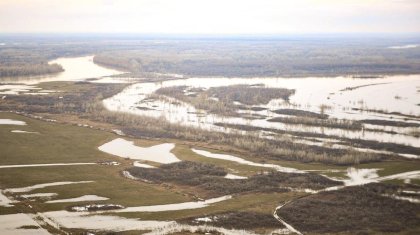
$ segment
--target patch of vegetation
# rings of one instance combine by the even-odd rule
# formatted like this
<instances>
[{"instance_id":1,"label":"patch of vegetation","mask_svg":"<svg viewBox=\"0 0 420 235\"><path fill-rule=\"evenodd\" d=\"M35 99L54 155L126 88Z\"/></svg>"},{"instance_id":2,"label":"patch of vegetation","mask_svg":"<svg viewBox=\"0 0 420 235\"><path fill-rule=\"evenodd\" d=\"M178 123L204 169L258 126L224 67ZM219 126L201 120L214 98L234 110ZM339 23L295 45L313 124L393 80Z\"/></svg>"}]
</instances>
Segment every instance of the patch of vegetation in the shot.
<instances>
[{"instance_id":1,"label":"patch of vegetation","mask_svg":"<svg viewBox=\"0 0 420 235\"><path fill-rule=\"evenodd\" d=\"M67 210L72 211L90 211L88 212L95 211L99 211L112 210L125 208L123 206L115 204L89 204L87 205L75 205L67 207Z\"/></svg>"},{"instance_id":2,"label":"patch of vegetation","mask_svg":"<svg viewBox=\"0 0 420 235\"><path fill-rule=\"evenodd\" d=\"M0 171L0 182L2 189L28 186L38 184L65 181L93 181L92 183L57 186L34 190L33 193L46 193L53 192L59 195L56 199L63 199L79 197L85 195L98 195L109 198L109 202L126 206L150 205L191 201L191 198L157 186L125 179L120 176L120 171L132 164L132 161L123 161L120 166L91 165L69 166L32 167L22 168L5 168ZM73 126L41 121L14 114L0 112L0 118L4 118L25 121L28 125L19 127L25 130L40 132L42 136L31 134L16 134L9 132L17 126L0 125L0 150L0 165L51 163L94 162L101 160L115 160L120 158L99 151L97 147L115 138L116 135L108 132ZM9 208L1 208L0 214L17 213L22 212L34 213L25 204L30 203L38 212L64 209L71 203L43 203L43 199L35 201L24 201L24 204L19 204Z\"/></svg>"},{"instance_id":3,"label":"patch of vegetation","mask_svg":"<svg viewBox=\"0 0 420 235\"><path fill-rule=\"evenodd\" d=\"M384 120L376 119L367 119L363 120L360 120L361 123L364 123L374 125L386 126L405 127L420 127L420 124L416 123L405 122L397 121Z\"/></svg>"},{"instance_id":4,"label":"patch of vegetation","mask_svg":"<svg viewBox=\"0 0 420 235\"><path fill-rule=\"evenodd\" d=\"M195 108L205 110L211 113L226 115L237 115L236 111L239 109L254 109L261 110L261 108L249 107L246 106L265 104L274 99L281 99L288 100L290 95L294 94L294 90L279 88L269 88L247 85L233 85L231 86L213 87L206 90L199 88L192 88L185 86L164 87L155 91L155 94L167 96L193 105ZM244 105L238 105L234 102L238 102Z\"/></svg>"},{"instance_id":5,"label":"patch of vegetation","mask_svg":"<svg viewBox=\"0 0 420 235\"><path fill-rule=\"evenodd\" d=\"M40 229L40 227L33 225L23 225L25 226L21 226L17 229Z\"/></svg>"},{"instance_id":6,"label":"patch of vegetation","mask_svg":"<svg viewBox=\"0 0 420 235\"><path fill-rule=\"evenodd\" d=\"M209 97L216 97L221 101L227 103L232 103L236 101L246 105L253 105L266 104L270 101L274 99L278 99L289 100L289 97L295 93L295 90L282 88L270 88L248 85L231 85L233 86L212 87L208 89L206 93L207 93Z\"/></svg>"},{"instance_id":7,"label":"patch of vegetation","mask_svg":"<svg viewBox=\"0 0 420 235\"><path fill-rule=\"evenodd\" d=\"M172 124L162 118L159 119L131 114L109 111L103 107L102 98L118 93L125 86L120 84L114 85L108 84L72 83L52 83L42 84L42 89L49 89L62 90L61 94L39 96L9 96L5 99L0 101L0 109L5 111L12 110L35 113L55 113L59 116L64 115L75 117L82 122L91 121L105 125L112 125L114 129L119 129L128 135L140 138L169 138L224 145L238 148L260 159L266 159L287 160L305 162L319 162L331 164L347 165L357 163L377 161L382 160L383 156L378 154L328 148L294 143L289 139L281 138L265 139L252 135L244 135L233 132L227 133L208 131L196 128ZM418 148L410 146L372 141L342 138L339 138L349 146L360 147L371 147L379 150L398 151L402 153L415 154L419 152ZM253 127L242 125L220 124L231 128L243 130L263 130L280 134L290 134L295 136L325 138L336 138L324 134L304 132L299 132ZM59 99L60 95L65 98Z\"/></svg>"},{"instance_id":8,"label":"patch of vegetation","mask_svg":"<svg viewBox=\"0 0 420 235\"><path fill-rule=\"evenodd\" d=\"M347 87L343 89L339 90L342 91L350 91L365 87L374 86L379 85L388 84L390 83L372 83L374 84L358 85L360 86ZM357 77L353 76L353 78L381 78L377 76L375 77L376 76L371 77L373 76L359 76Z\"/></svg>"},{"instance_id":9,"label":"patch of vegetation","mask_svg":"<svg viewBox=\"0 0 420 235\"><path fill-rule=\"evenodd\" d=\"M394 115L399 116L407 118L420 119L420 116L415 115L405 114L398 112L390 112L386 110L376 109L357 108L356 108L352 108L352 110L366 112L381 113L379 114ZM420 104L418 104L419 105L420 107Z\"/></svg>"},{"instance_id":10,"label":"patch of vegetation","mask_svg":"<svg viewBox=\"0 0 420 235\"><path fill-rule=\"evenodd\" d=\"M65 70L60 65L56 64L41 63L35 64L32 63L30 64L14 63L12 64L4 64L0 65L0 77L7 77L28 76L35 76L39 75L52 74L62 72Z\"/></svg>"},{"instance_id":11,"label":"patch of vegetation","mask_svg":"<svg viewBox=\"0 0 420 235\"><path fill-rule=\"evenodd\" d=\"M213 195L218 196L238 193L253 192L284 192L286 187L319 189L340 184L340 183L328 179L322 176L314 174L304 174L292 173L272 172L264 174L260 174L252 176L247 179L239 179L235 180L223 178L227 173L224 169L210 164L186 161L163 165L157 169L141 168L135 167L128 169L130 174L141 179L158 183L171 182L178 184L198 187L210 191Z\"/></svg>"},{"instance_id":12,"label":"patch of vegetation","mask_svg":"<svg viewBox=\"0 0 420 235\"><path fill-rule=\"evenodd\" d=\"M352 233L363 232L369 233L373 231L380 233L395 233L410 229L420 230L420 226L418 218L420 211L420 205L411 203L406 201L396 200L382 195L398 191L398 186L379 184L368 184L370 185L349 187L336 191L325 192L301 198L286 205L276 212L279 216L299 230L303 232L326 233L348 232Z\"/></svg>"},{"instance_id":13,"label":"patch of vegetation","mask_svg":"<svg viewBox=\"0 0 420 235\"><path fill-rule=\"evenodd\" d=\"M249 211L232 211L224 213L208 215L204 215L200 217L195 217L183 219L178 222L183 223L187 223L191 225L208 225L230 229L246 229L248 230L260 228L271 229L277 229L285 227L281 223L274 218L272 214L266 214L257 212ZM208 219L207 221L198 219L203 217Z\"/></svg>"},{"instance_id":14,"label":"patch of vegetation","mask_svg":"<svg viewBox=\"0 0 420 235\"><path fill-rule=\"evenodd\" d=\"M287 115L294 116L303 117L307 117L323 119L329 118L327 114L322 114L314 112L304 110L292 109L276 109L278 110L273 110L271 111L277 114Z\"/></svg>"},{"instance_id":15,"label":"patch of vegetation","mask_svg":"<svg viewBox=\"0 0 420 235\"><path fill-rule=\"evenodd\" d=\"M215 125L241 130L254 131L262 131L260 130L271 132L278 134L287 134L300 137L327 138L332 139L336 139L341 141L343 145L360 148L368 148L378 150L382 150L399 153L406 154L420 155L420 148L412 146L401 144L386 142L381 142L373 140L355 139L348 138L329 135L319 133L305 132L293 131L289 131L271 128L267 128L235 124L215 123ZM370 153L353 151L354 154L358 153L359 157L355 156L351 157L352 161L369 162L384 159L384 156L380 154L372 154ZM348 164L349 162L345 161L339 162L340 159L331 159L330 163L341 164ZM338 152L342 154L350 152L343 150L346 152ZM324 158L324 162L328 162L328 160ZM339 151L338 149L333 151ZM335 160L339 160L336 163ZM319 148L326 149L321 147Z\"/></svg>"},{"instance_id":16,"label":"patch of vegetation","mask_svg":"<svg viewBox=\"0 0 420 235\"><path fill-rule=\"evenodd\" d=\"M350 120L342 119L328 118L330 119L321 119L305 117L294 117L290 118L286 117L277 117L269 119L266 121L273 122L279 122L288 124L303 125L322 127L336 128L340 129L355 130L360 130L362 129L362 125L358 122Z\"/></svg>"}]
</instances>

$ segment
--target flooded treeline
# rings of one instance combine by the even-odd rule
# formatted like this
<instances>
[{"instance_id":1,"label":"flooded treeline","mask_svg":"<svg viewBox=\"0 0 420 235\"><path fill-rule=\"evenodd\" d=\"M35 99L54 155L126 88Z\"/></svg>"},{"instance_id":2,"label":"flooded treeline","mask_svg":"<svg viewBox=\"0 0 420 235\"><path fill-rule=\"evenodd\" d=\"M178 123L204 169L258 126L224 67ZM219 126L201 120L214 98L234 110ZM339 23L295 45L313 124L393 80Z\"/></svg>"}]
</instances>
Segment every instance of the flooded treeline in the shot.
<instances>
[{"instance_id":1,"label":"flooded treeline","mask_svg":"<svg viewBox=\"0 0 420 235\"><path fill-rule=\"evenodd\" d=\"M121 91L126 86L122 84L96 84L85 82L68 83L62 88L68 90L68 92L39 96L16 95L8 96L2 103L1 110L22 111L32 113L45 113L74 115L89 120L115 125L128 135L141 138L170 138L214 144L224 145L263 161L272 160L289 160L303 162L319 162L331 164L348 165L390 159L390 155L379 153L357 151L357 149L340 149L319 145L310 145L295 142L288 135L298 136L304 138L336 138L325 134L305 132L298 132L291 130L278 130L240 125L224 124L219 124L233 129L228 133L210 131L169 122L164 118L156 118L136 115L125 112L116 112L107 110L103 105L102 100L107 97L111 97ZM370 148L380 150L395 151L408 154L418 154L419 148L405 145L358 139L339 137L343 144L357 148ZM276 133L270 138L261 138L259 131L268 131ZM245 135L241 132L245 130L249 132Z\"/></svg>"},{"instance_id":2,"label":"flooded treeline","mask_svg":"<svg viewBox=\"0 0 420 235\"><path fill-rule=\"evenodd\" d=\"M290 96L294 93L294 90L282 88L267 88L258 84L254 85L237 85L216 87L212 87L208 89L198 88L193 88L185 86L164 87L157 90L149 98L165 99L165 97L161 97L161 95L176 99L180 101L188 103L194 106L196 109L205 110L211 113L225 115L236 116L238 115L237 111L243 109L254 108L246 106L266 104L275 99L279 99L288 100Z\"/></svg>"},{"instance_id":3,"label":"flooded treeline","mask_svg":"<svg viewBox=\"0 0 420 235\"><path fill-rule=\"evenodd\" d=\"M319 146L297 143L285 136L279 135L269 139L260 138L259 134L251 134L243 135L240 130L227 133L210 131L181 125L168 122L165 118L155 118L131 114L124 112L115 112L107 110L102 103L102 99L120 92L124 85L98 84L80 82L74 84L74 88L80 86L79 93L72 92L61 94L38 96L27 96L23 95L11 96L2 101L1 110L16 110L33 113L47 113L73 115L89 120L111 124L122 130L125 134L141 138L170 138L230 146L245 154L249 154L261 161L272 160L290 160L304 162L320 162L332 164L347 165L366 162L379 161L386 158L384 154L362 152L349 149L335 149ZM304 136L312 133L300 133ZM282 131L285 135L288 131ZM373 144L377 142L372 140Z\"/></svg>"},{"instance_id":4,"label":"flooded treeline","mask_svg":"<svg viewBox=\"0 0 420 235\"><path fill-rule=\"evenodd\" d=\"M148 182L161 183L168 182L200 188L207 191L212 197L217 196L221 196L231 194L255 192L281 192L290 191L286 187L297 188L322 189L328 187L340 185L342 183L331 180L319 175L310 173L286 173L273 171L255 175L246 179L235 179L235 180L224 178L227 174L226 169L210 164L200 163L188 161L181 162L162 165L159 169L154 169L134 167L129 169L130 174L137 178L142 179Z\"/></svg>"}]
</instances>

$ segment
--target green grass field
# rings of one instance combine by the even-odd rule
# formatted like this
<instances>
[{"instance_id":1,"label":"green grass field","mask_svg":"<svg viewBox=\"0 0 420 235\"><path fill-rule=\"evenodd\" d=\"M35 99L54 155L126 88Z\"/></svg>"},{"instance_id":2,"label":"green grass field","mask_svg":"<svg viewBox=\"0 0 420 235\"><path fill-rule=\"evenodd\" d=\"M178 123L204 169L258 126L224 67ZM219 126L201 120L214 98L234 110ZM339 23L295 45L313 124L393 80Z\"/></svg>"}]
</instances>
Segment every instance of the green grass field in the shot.
<instances>
[{"instance_id":1,"label":"green grass field","mask_svg":"<svg viewBox=\"0 0 420 235\"><path fill-rule=\"evenodd\" d=\"M206 198L206 193L191 187L162 184L151 184L124 178L121 173L126 168L132 165L133 161L110 155L99 151L97 147L119 136L110 132L72 125L41 121L16 114L0 112L0 119L11 119L24 121L28 124L24 126L10 125L0 125L0 165L60 163L69 163L86 162L95 163L99 161L117 161L122 164L118 166L95 165L67 166L51 166L16 168L5 168L0 170L0 189L14 188L61 181L95 181L91 183L66 185L50 187L34 190L28 193L55 193L59 195L53 199L64 199L78 197L91 194L109 198L110 200L99 202L120 204L127 207L131 206L154 205L195 201L194 196ZM204 208L188 210L148 213L117 213L122 217L160 220L177 220L190 217L221 213L231 211L252 211L271 215L275 207L284 202L305 195L304 193L286 192L288 193L253 193L234 195L233 199L214 204ZM191 147L203 149L217 153L225 153L215 149L211 149L175 140L155 140L135 139L125 138L134 141L136 145L145 147L167 142L175 143L176 145L172 152L180 159L214 164L223 167L228 171L240 175L249 176L268 169L244 165L228 161L208 158L198 155L191 151ZM1 207L0 214L8 214L22 212L39 212L61 210L69 206L90 203L86 202L61 203L47 204L42 200L38 199L33 201L26 200L17 203L15 207ZM381 176L420 169L419 165L413 161L403 160L397 161L389 161L377 163L361 164L356 168L378 168L383 169L378 172ZM309 164L286 161L271 161L265 163L271 163L303 170L326 170L330 169L345 170L346 167L335 166L323 164ZM248 160L258 162L254 158L240 154L232 154ZM12 133L11 130L24 130L38 133ZM325 173L331 176L343 177L345 173ZM11 196L16 196L27 193L16 193ZM31 205L33 209L28 211L27 205ZM158 167L157 163L150 163Z\"/></svg>"}]
</instances>

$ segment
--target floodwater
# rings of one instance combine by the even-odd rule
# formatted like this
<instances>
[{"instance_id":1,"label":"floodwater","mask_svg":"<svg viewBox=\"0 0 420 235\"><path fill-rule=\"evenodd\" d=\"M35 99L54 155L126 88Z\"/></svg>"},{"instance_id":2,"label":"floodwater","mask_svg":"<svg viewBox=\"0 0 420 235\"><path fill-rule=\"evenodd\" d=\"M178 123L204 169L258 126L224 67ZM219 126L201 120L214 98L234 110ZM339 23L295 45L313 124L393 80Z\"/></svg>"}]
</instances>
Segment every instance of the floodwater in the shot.
<instances>
[{"instance_id":1,"label":"floodwater","mask_svg":"<svg viewBox=\"0 0 420 235\"><path fill-rule=\"evenodd\" d=\"M332 187L328 190L335 190L344 187L348 186L361 185L370 183L374 182L378 182L396 179L404 180L409 179L420 179L420 171L412 171L406 172L385 176L380 177L377 172L381 170L376 168L366 169L360 169L352 167L348 167L344 179L339 178L329 177L322 173L329 172L338 172L341 170L317 170L317 172L326 177L330 179L343 182L345 186L340 186ZM219 159L223 160L232 161L242 164L261 167L265 167L274 169L278 171L290 173L304 173L313 172L313 170L300 170L293 168L288 168L273 164L264 164L252 162L238 157L226 154L217 154L209 152L204 150L192 149L192 151L204 157ZM308 189L308 193L309 192L313 193L313 191ZM303 189L304 191L307 189Z\"/></svg>"},{"instance_id":2,"label":"floodwater","mask_svg":"<svg viewBox=\"0 0 420 235\"><path fill-rule=\"evenodd\" d=\"M233 230L210 226L195 226L179 224L174 221L164 221L142 220L127 218L111 215L90 214L86 212L53 211L42 213L43 218L48 218L50 222L55 222L57 226L62 226L68 228L76 228L93 230L104 231L113 231L115 232L133 230L149 230L151 231L145 234L152 235L159 235L170 234L176 232L189 231L193 232L200 231L218 231L223 234L236 235L255 235L255 233L242 230Z\"/></svg>"},{"instance_id":3,"label":"floodwater","mask_svg":"<svg viewBox=\"0 0 420 235\"><path fill-rule=\"evenodd\" d=\"M150 230L155 229L166 226L176 222L158 221L143 221L135 219L130 219L117 216L97 215L88 215L90 213L82 212L55 211L42 213L43 215L49 218L57 223L61 226L68 228L76 228L97 230L108 231L116 231L114 232L129 230Z\"/></svg>"},{"instance_id":4,"label":"floodwater","mask_svg":"<svg viewBox=\"0 0 420 235\"><path fill-rule=\"evenodd\" d=\"M0 119L0 125L26 125L26 122L17 120L7 119Z\"/></svg>"},{"instance_id":5,"label":"floodwater","mask_svg":"<svg viewBox=\"0 0 420 235\"><path fill-rule=\"evenodd\" d=\"M220 202L231 199L233 197L229 195L216 198L215 198L202 201L188 202L172 204L156 205L149 206L129 207L122 209L114 210L111 212L153 212L174 211L192 209L196 209L206 207L212 204Z\"/></svg>"},{"instance_id":6,"label":"floodwater","mask_svg":"<svg viewBox=\"0 0 420 235\"><path fill-rule=\"evenodd\" d=\"M34 132L19 130L12 130L11 133L22 133L35 134L39 134L39 132Z\"/></svg>"},{"instance_id":7,"label":"floodwater","mask_svg":"<svg viewBox=\"0 0 420 235\"><path fill-rule=\"evenodd\" d=\"M11 207L15 206L11 204L15 202L11 200L3 194L3 190L0 190L0 206L7 207Z\"/></svg>"},{"instance_id":8,"label":"floodwater","mask_svg":"<svg viewBox=\"0 0 420 235\"><path fill-rule=\"evenodd\" d=\"M232 132L232 128L226 128L214 125L216 123L239 124L263 128L324 134L331 138L341 137L348 138L380 141L420 147L419 137L413 134L419 131L419 127L399 127L363 124L364 128L360 130L350 130L294 124L289 124L266 121L274 117L284 117L284 115L277 114L271 111L283 108L292 108L321 113L321 106L325 107L323 112L333 118L357 120L366 119L378 119L416 123L420 125L420 108L419 104L420 96L420 75L409 75L387 76L380 78L324 77L290 78L229 78L221 77L193 78L183 79L183 76L174 75L172 80L160 82L143 82L139 79L124 77L109 77L123 72L102 67L93 63L93 55L73 58L61 58L49 62L61 64L66 71L55 75L32 78L12 78L13 84L0 85L0 94L46 94L57 91L42 90L34 85L40 82L51 81L80 81L88 79L94 82L117 83L134 83L118 94L105 100L104 104L110 111L118 111L159 118L163 117L172 123L195 127L213 131ZM195 88L206 88L233 85L239 84L250 85L259 85L271 88L286 88L296 90L295 94L291 96L289 102L279 99L272 100L267 104L257 105L267 110L257 111L246 110L239 113L246 115L260 115L261 119L249 119L242 117L228 117L207 113L201 110L197 110L189 104L172 100L147 100L148 96L161 87L184 86Z\"/></svg>"},{"instance_id":9,"label":"floodwater","mask_svg":"<svg viewBox=\"0 0 420 235\"><path fill-rule=\"evenodd\" d=\"M246 179L249 177L241 176L237 175L228 173L224 178L229 179Z\"/></svg>"},{"instance_id":10,"label":"floodwater","mask_svg":"<svg viewBox=\"0 0 420 235\"><path fill-rule=\"evenodd\" d=\"M171 151L176 145L169 143L161 144L149 147L141 147L134 145L133 141L128 141L122 138L118 138L113 140L98 147L98 149L104 152L124 158L128 158L136 160L140 160L151 161L165 164L172 163L180 161Z\"/></svg>"},{"instance_id":11,"label":"floodwater","mask_svg":"<svg viewBox=\"0 0 420 235\"><path fill-rule=\"evenodd\" d=\"M22 77L2 78L0 81L2 83L14 83L30 85L37 84L41 82L62 81L80 81L85 80L91 78L96 78L113 75L122 74L123 72L99 66L93 63L93 56L82 56L84 57L64 58L59 58L48 63L52 64L56 63L63 67L64 71L53 75L48 75L28 77ZM2 88L0 85L0 91Z\"/></svg>"},{"instance_id":12,"label":"floodwater","mask_svg":"<svg viewBox=\"0 0 420 235\"><path fill-rule=\"evenodd\" d=\"M50 183L38 184L30 186L18 188L11 188L6 190L6 191L14 193L18 193L27 192L37 189L45 188L48 187L65 185L74 184L78 184L91 183L95 181L64 181L62 182L54 182Z\"/></svg>"},{"instance_id":13,"label":"floodwater","mask_svg":"<svg viewBox=\"0 0 420 235\"><path fill-rule=\"evenodd\" d=\"M46 203L61 203L74 202L91 201L98 201L109 200L109 198L99 196L95 195L86 195L78 197L74 198L62 199L57 200L53 200L45 202Z\"/></svg>"},{"instance_id":14,"label":"floodwater","mask_svg":"<svg viewBox=\"0 0 420 235\"><path fill-rule=\"evenodd\" d=\"M250 79L240 78L193 78L151 83L137 83L130 86L120 93L103 101L108 110L124 112L158 118L163 117L172 123L195 127L213 131L231 131L230 129L214 125L215 123L236 124L283 130L326 134L332 138L337 137L372 140L395 143L420 147L420 142L418 137L408 134L414 131L418 131L419 127L386 127L366 124L361 130L349 130L338 128L331 128L279 123L266 121L274 117L285 117L271 111L283 108L292 108L321 113L321 106L327 107L323 112L333 118L354 120L375 119L409 122L420 124L420 119L416 117L408 117L403 115L420 116L420 94L417 90L420 85L420 75L407 75L403 76L390 76L382 78L355 78L345 77L323 78L254 78ZM267 109L260 111L240 111L245 114L262 115L262 119L249 119L241 117L229 117L207 113L201 110L197 110L189 104L172 99L162 100L146 99L160 87L183 86L206 89L212 87L235 85L240 84L252 85L261 84L266 87L296 89L295 94L291 96L289 102L279 99L272 100L267 104L257 106ZM376 131L385 129L388 133Z\"/></svg>"},{"instance_id":15,"label":"floodwater","mask_svg":"<svg viewBox=\"0 0 420 235\"><path fill-rule=\"evenodd\" d=\"M324 189L319 191L331 191L340 189L349 186L362 185L374 182L380 182L392 180L403 180L420 179L420 170L416 171L412 171L394 174L380 177L377 173L380 169L358 169L351 167L347 169L347 175L346 173L347 178L343 179L336 178L332 177L324 176L333 180L344 182L344 186L335 186Z\"/></svg>"},{"instance_id":16,"label":"floodwater","mask_svg":"<svg viewBox=\"0 0 420 235\"><path fill-rule=\"evenodd\" d=\"M173 232L187 231L209 230L218 231L224 234L238 234L245 235L254 233L242 230L232 230L210 226L195 226L179 224L174 221L152 221L125 218L113 215L102 215L102 213L108 213L111 211L83 212L55 211L39 213L44 219L50 223L55 223L51 226L58 227L63 226L69 228L76 228L105 231L114 231L114 232L130 230L150 230L152 231L146 234L167 234ZM133 212L151 212L172 211L181 210L202 208L210 205L216 203L231 199L231 196L223 196L216 198L210 199L203 201L190 202L173 204L147 206L131 207L123 209L112 210L112 213Z\"/></svg>"},{"instance_id":17,"label":"floodwater","mask_svg":"<svg viewBox=\"0 0 420 235\"><path fill-rule=\"evenodd\" d=\"M40 227L39 224L34 221L31 217L26 214L22 214L21 213L17 214L0 215L0 234L4 234L5 235L9 234L18 235L49 235L50 233L46 230ZM35 228L25 229L27 228L20 228L23 226L30 226Z\"/></svg>"},{"instance_id":18,"label":"floodwater","mask_svg":"<svg viewBox=\"0 0 420 235\"><path fill-rule=\"evenodd\" d=\"M102 77L123 74L124 72L106 68L96 65L93 61L93 56L82 56L84 57L64 58L60 58L50 61L49 64L55 63L60 64L66 71L51 75L33 76L2 78L0 80L0 95L16 95L20 94L33 95L43 95L56 92L57 91L43 90L35 85L42 82L65 81L83 81L92 78L100 78Z\"/></svg>"},{"instance_id":19,"label":"floodwater","mask_svg":"<svg viewBox=\"0 0 420 235\"><path fill-rule=\"evenodd\" d=\"M50 198L54 197L58 195L57 193L37 193L33 194L26 194L20 195L20 197L29 199L32 198Z\"/></svg>"},{"instance_id":20,"label":"floodwater","mask_svg":"<svg viewBox=\"0 0 420 235\"><path fill-rule=\"evenodd\" d=\"M356 131L267 122L269 118L282 116L271 111L282 108L295 108L319 113L321 105L328 107L323 111L331 117L356 120L367 119L381 119L420 123L419 117L406 117L410 115L420 115L419 99L420 75L400 76L389 76L377 79L340 77L332 78L256 78L252 79L232 78L198 78L182 79L177 75L175 80L154 83L148 82L139 83L138 80L125 78L111 78L106 76L121 74L122 72L101 67L94 64L91 56L74 58L62 58L50 62L62 64L65 72L50 76L26 78L14 78L8 81L21 84L15 85L0 85L0 94L6 95L13 94L30 94L37 95L48 94L56 91L41 90L35 84L48 81L80 81L92 78L101 78L91 82L118 83L128 83L137 82L113 97L104 100L104 104L109 110L126 112L146 116L166 118L169 122L216 131L231 131L214 125L216 123L240 124L284 130L303 131L331 135L330 139L337 137L357 138L405 144L420 147L420 142L417 137L406 135L412 131L418 131L418 128L384 127L364 124L365 128L398 132L393 134L368 130ZM260 111L242 111L246 113L262 115L263 119L251 120L239 117L225 117L204 112L184 103L159 100L144 100L160 87L181 86L209 88L237 84L261 84L266 87L295 89L296 93L290 97L288 102L280 99L271 101L267 104L258 106L268 109ZM59 225L71 228L120 231L127 230L151 230L150 234L162 234L169 231L195 230L203 227L197 226L180 225L173 221L144 221L94 213L82 212L55 211L42 213L42 217L49 218ZM135 146L133 142L118 138L99 147L102 151L121 157L144 161L153 161L161 163L168 163L180 161L171 151L175 145L169 143L145 148ZM378 169L354 169L350 168L347 173L347 179L340 179L347 186L396 179L420 179L420 171L407 172L383 177L377 175ZM162 205L131 207L112 211L115 212L150 212L180 210L199 208L230 199L230 195L218 198L202 201ZM0 225L0 234L45 234L43 229L30 230L16 229L23 225L38 225L26 214L4 215L0 221L12 220L10 223ZM254 166L271 168L279 171L304 173L304 171L272 164L256 163L234 156L193 149L193 151L205 157L221 159ZM94 181L72 181L41 184L19 188L8 189L7 192L22 193L46 187L80 183L90 183ZM71 202L106 199L96 195L86 195L81 197L50 201L51 202ZM0 124L11 125L27 125L23 122L7 119L0 119ZM0 206L11 206L12 201L0 193ZM250 234L249 232L214 228L229 234ZM29 197L57 196L53 193L25 195ZM360 111L359 109L402 113L407 116L370 111ZM247 178L229 173L226 178L234 179ZM140 167L153 167L136 161L134 165ZM413 48L411 46L397 46L393 49ZM9 82L5 79L0 82ZM18 226L17 222L24 224Z\"/></svg>"},{"instance_id":21,"label":"floodwater","mask_svg":"<svg viewBox=\"0 0 420 235\"><path fill-rule=\"evenodd\" d=\"M289 173L305 173L305 171L303 171L293 168L285 167L281 167L283 166L273 164L257 163L240 158L235 156L224 154L217 154L209 152L208 151L195 149L190 149L195 153L205 157L218 159L236 162L242 164L253 166L268 168L271 168L278 171Z\"/></svg>"}]
</instances>

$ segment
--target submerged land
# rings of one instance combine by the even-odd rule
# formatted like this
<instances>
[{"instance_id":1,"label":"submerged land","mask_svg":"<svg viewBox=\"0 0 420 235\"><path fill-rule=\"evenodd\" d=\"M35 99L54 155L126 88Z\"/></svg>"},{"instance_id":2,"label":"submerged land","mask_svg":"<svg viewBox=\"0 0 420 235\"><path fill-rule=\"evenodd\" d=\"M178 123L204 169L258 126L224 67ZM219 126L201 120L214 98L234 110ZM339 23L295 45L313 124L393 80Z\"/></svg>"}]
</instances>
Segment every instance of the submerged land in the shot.
<instances>
[{"instance_id":1,"label":"submerged land","mask_svg":"<svg viewBox=\"0 0 420 235\"><path fill-rule=\"evenodd\" d=\"M230 38L226 39L144 38L69 38L64 45L61 37L31 38L13 35L1 36L0 58L0 234L109 234L417 234L420 230L420 109L418 105L420 86L420 47L400 48L395 45L415 44L419 39L415 37L371 39L353 38Z\"/></svg>"}]
</instances>

